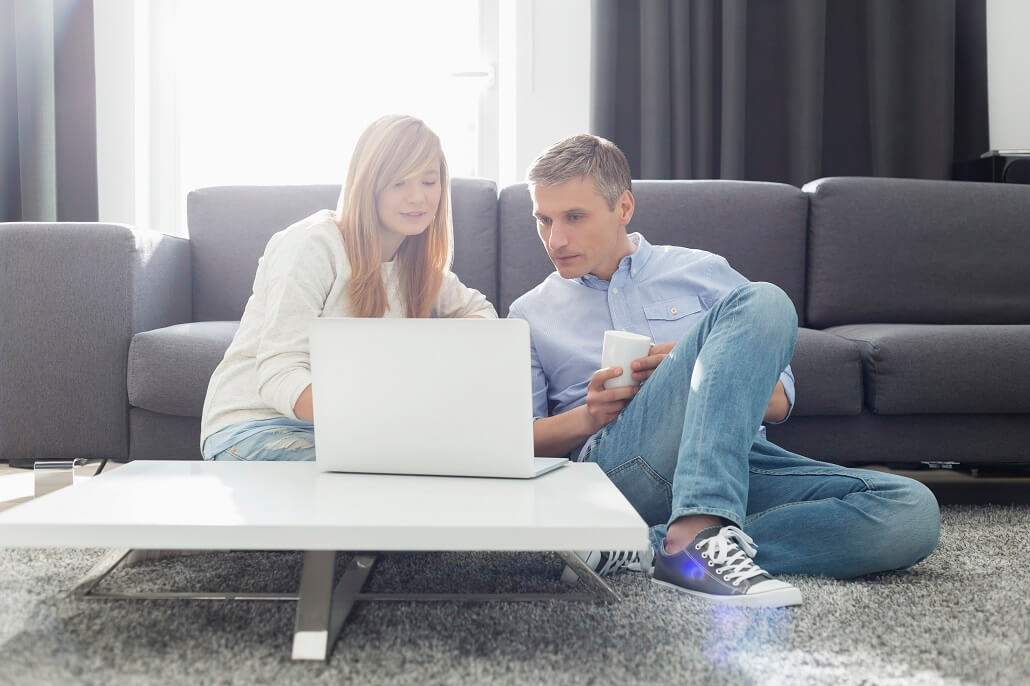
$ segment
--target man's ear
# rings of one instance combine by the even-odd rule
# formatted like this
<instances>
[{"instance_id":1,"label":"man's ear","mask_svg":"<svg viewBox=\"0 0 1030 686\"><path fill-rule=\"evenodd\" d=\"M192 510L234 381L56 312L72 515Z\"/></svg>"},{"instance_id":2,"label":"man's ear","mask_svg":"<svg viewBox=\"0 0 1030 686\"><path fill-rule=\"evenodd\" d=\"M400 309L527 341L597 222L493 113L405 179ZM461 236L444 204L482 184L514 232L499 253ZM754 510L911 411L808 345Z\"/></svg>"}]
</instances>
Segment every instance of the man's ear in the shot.
<instances>
[{"instance_id":1,"label":"man's ear","mask_svg":"<svg viewBox=\"0 0 1030 686\"><path fill-rule=\"evenodd\" d=\"M629 224L634 213L635 207L635 198L630 190L625 190L621 195L616 204L616 210L619 216L620 223L624 226Z\"/></svg>"}]
</instances>

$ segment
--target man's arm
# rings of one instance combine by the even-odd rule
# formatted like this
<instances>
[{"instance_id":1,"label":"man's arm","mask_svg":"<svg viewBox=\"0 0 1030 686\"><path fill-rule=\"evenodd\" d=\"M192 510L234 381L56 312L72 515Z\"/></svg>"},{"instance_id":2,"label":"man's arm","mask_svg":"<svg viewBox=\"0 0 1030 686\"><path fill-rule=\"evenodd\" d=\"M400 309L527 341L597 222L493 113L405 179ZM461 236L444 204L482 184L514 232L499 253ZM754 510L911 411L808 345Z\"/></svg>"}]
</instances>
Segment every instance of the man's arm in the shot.
<instances>
[{"instance_id":1,"label":"man's arm","mask_svg":"<svg viewBox=\"0 0 1030 686\"><path fill-rule=\"evenodd\" d=\"M592 376L587 389L586 404L555 416L536 420L534 424L534 446L536 456L564 456L581 444L602 427L613 421L641 387L637 385L605 389L603 385L606 380L619 376L623 372L620 367L600 369ZM643 382L675 346L675 342L652 345L648 356L633 361L632 366L632 379Z\"/></svg>"},{"instance_id":2,"label":"man's arm","mask_svg":"<svg viewBox=\"0 0 1030 686\"><path fill-rule=\"evenodd\" d=\"M772 422L779 422L785 419L790 409L790 402L788 398L782 381L777 381L776 385L764 416L763 421Z\"/></svg>"},{"instance_id":3,"label":"man's arm","mask_svg":"<svg viewBox=\"0 0 1030 686\"><path fill-rule=\"evenodd\" d=\"M619 376L622 372L621 368L609 368L598 370L592 377L587 390L586 404L555 416L539 419L534 422L534 451L536 456L563 456L584 442L597 431L615 419L625 406L636 394L658 366L677 344L669 342L653 345L648 356L632 362L632 378L641 382L641 386L628 386L605 389L603 385L605 380ZM763 421L783 421L790 409L790 403L782 381L778 380L769 402Z\"/></svg>"},{"instance_id":4,"label":"man's arm","mask_svg":"<svg viewBox=\"0 0 1030 686\"><path fill-rule=\"evenodd\" d=\"M619 376L623 372L620 367L600 369L592 376L587 389L586 404L560 414L536 420L534 424L534 451L536 456L564 456L585 441L598 430L615 419L625 406L639 390L640 386L627 386L605 389L603 385L606 380Z\"/></svg>"},{"instance_id":5,"label":"man's arm","mask_svg":"<svg viewBox=\"0 0 1030 686\"><path fill-rule=\"evenodd\" d=\"M537 419L533 424L534 450L535 455L543 457L566 456L577 446L586 441L593 432L589 430L589 420L587 416L587 409L584 405L560 414L545 418Z\"/></svg>"}]
</instances>

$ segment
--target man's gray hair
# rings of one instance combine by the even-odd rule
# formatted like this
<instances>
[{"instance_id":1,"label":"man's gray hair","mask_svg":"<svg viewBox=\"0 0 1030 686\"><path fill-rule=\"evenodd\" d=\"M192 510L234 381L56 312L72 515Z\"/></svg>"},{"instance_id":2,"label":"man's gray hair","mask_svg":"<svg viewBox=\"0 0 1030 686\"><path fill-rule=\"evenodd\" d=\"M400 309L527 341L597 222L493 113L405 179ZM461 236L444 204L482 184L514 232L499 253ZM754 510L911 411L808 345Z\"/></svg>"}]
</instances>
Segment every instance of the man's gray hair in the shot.
<instances>
[{"instance_id":1,"label":"man's gray hair","mask_svg":"<svg viewBox=\"0 0 1030 686\"><path fill-rule=\"evenodd\" d=\"M558 185L575 178L592 177L597 191L606 199L610 209L614 210L617 202L624 191L631 190L631 173L627 159L621 150L609 140L591 134L579 134L558 141L550 146L536 158L526 174L529 187Z\"/></svg>"}]
</instances>

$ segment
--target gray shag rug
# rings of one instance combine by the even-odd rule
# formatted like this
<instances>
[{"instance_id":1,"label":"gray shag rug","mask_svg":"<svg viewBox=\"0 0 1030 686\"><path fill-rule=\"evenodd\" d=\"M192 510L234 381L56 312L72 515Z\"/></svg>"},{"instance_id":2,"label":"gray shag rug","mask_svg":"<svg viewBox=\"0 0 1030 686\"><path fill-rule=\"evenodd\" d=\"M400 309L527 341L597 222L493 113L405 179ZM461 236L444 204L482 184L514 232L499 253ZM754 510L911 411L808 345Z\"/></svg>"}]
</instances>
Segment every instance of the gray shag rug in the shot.
<instances>
[{"instance_id":1,"label":"gray shag rug","mask_svg":"<svg viewBox=\"0 0 1030 686\"><path fill-rule=\"evenodd\" d=\"M809 577L785 577L802 589L805 605L792 609L720 608L655 587L640 574L624 573L612 579L625 601L614 605L574 602L475 603L363 603L356 608L328 663L290 661L295 603L258 601L133 601L73 599L66 592L101 556L100 550L0 550L0 684L485 684L1030 684L1030 610L1025 583L1030 565L1030 507L988 506L942 506L943 528L939 550L915 568L845 582ZM380 591L559 591L560 559L550 554L440 554L388 554L380 561L368 588ZM149 561L116 572L102 587L111 590L220 590L292 592L298 587L302 557L300 553L224 552Z\"/></svg>"}]
</instances>

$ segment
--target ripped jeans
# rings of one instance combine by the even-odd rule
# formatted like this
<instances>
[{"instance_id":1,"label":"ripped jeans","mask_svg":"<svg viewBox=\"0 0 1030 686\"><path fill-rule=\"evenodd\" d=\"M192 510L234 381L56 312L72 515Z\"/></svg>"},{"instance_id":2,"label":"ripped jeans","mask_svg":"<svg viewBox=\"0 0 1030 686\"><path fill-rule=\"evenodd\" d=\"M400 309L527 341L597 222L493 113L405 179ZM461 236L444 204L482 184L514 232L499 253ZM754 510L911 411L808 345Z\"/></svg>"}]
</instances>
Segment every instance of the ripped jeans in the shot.
<instances>
[{"instance_id":1,"label":"ripped jeans","mask_svg":"<svg viewBox=\"0 0 1030 686\"><path fill-rule=\"evenodd\" d=\"M213 456L211 460L266 461L313 461L315 457L313 428L307 427L273 426L245 438L237 443Z\"/></svg>"}]
</instances>

